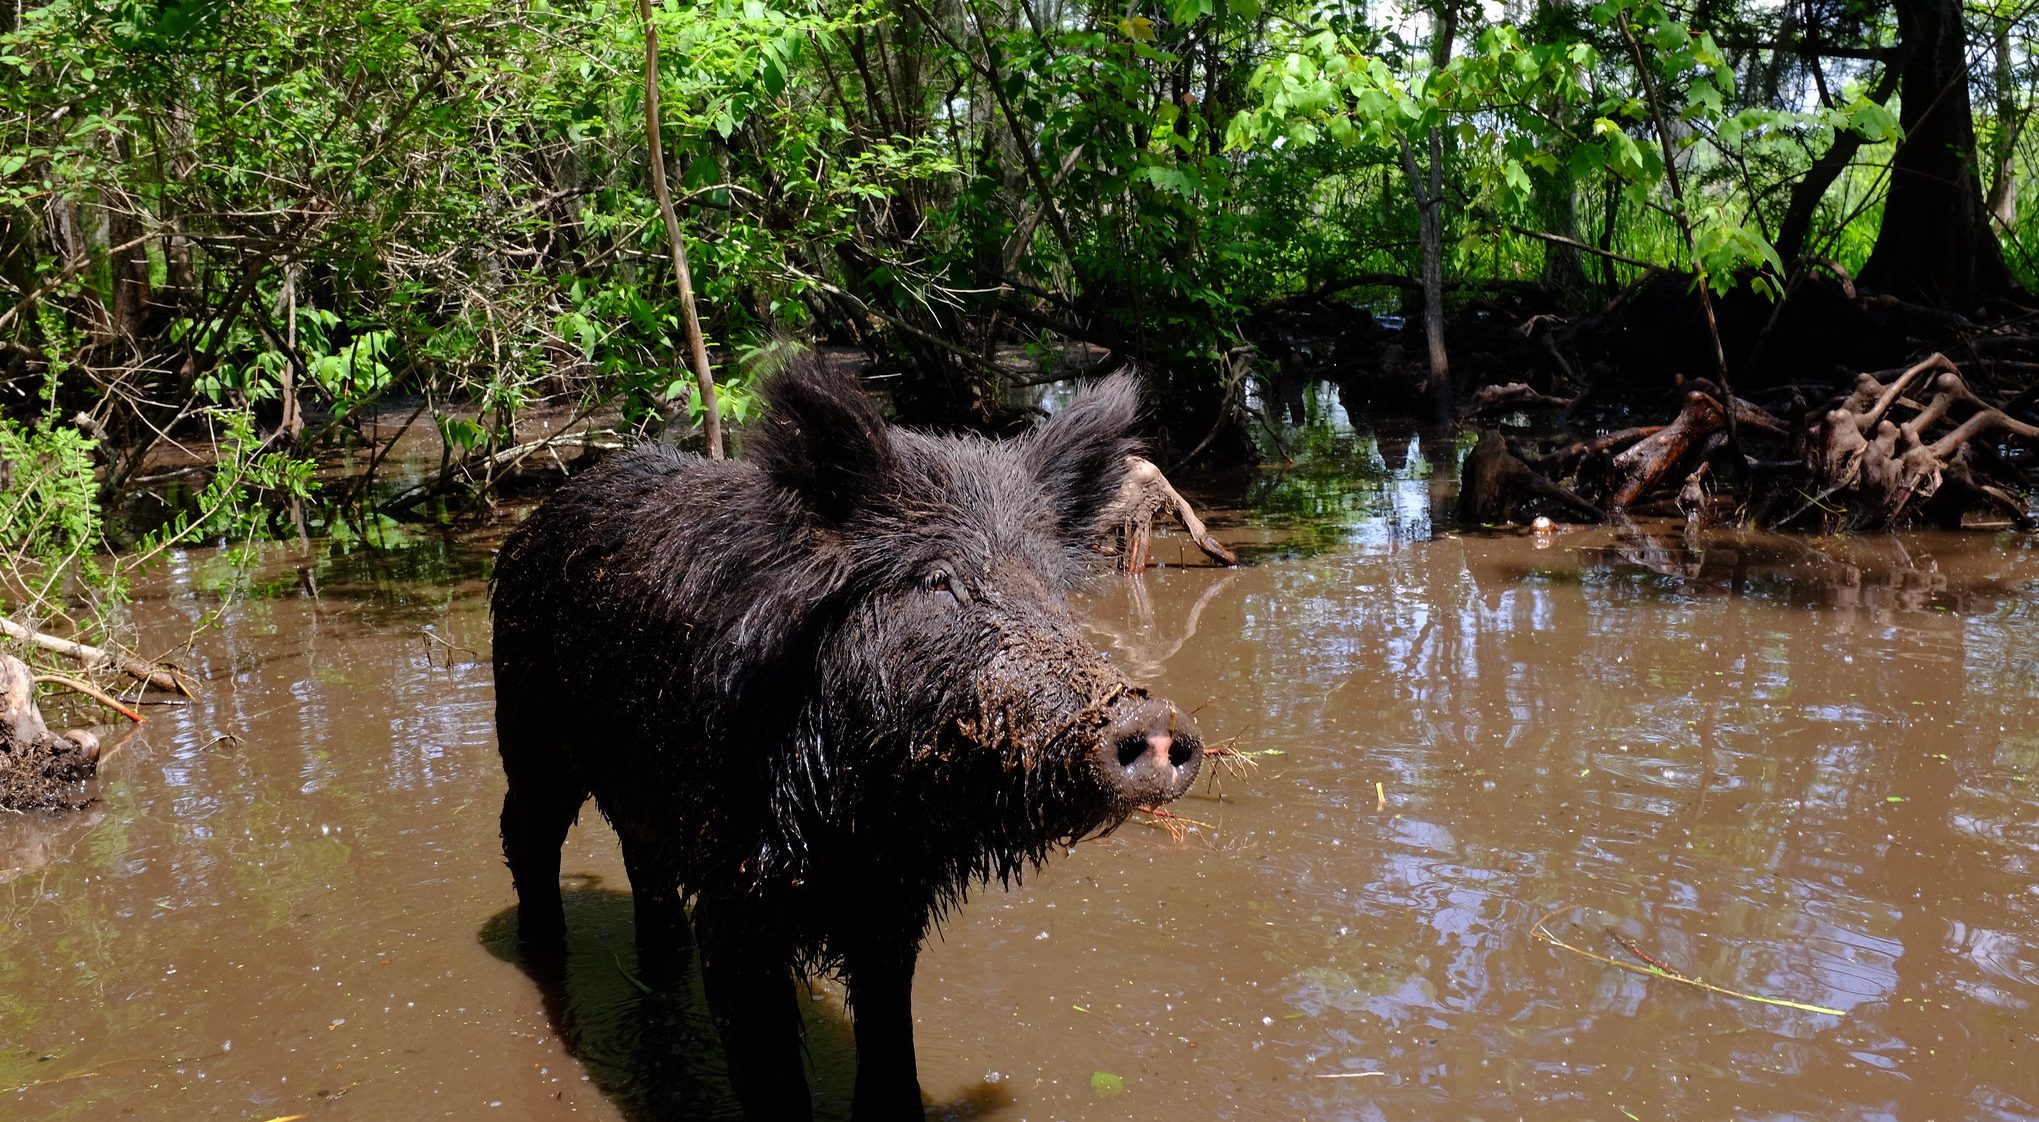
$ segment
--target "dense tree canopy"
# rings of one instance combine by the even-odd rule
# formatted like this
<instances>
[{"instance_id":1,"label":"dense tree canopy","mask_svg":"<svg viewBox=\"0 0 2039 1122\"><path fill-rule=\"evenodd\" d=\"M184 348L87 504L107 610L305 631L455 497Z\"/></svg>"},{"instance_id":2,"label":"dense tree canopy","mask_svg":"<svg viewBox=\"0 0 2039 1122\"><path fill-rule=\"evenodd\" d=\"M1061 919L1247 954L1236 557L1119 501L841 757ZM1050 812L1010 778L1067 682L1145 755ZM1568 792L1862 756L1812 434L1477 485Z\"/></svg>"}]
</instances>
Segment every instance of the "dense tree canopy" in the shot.
<instances>
[{"instance_id":1,"label":"dense tree canopy","mask_svg":"<svg viewBox=\"0 0 2039 1122\"><path fill-rule=\"evenodd\" d=\"M889 373L894 407L908 420L994 427L1006 422L1011 349L1078 341L1148 364L1162 420L1189 444L1232 404L1257 313L1309 293L1345 292L1382 311L1442 309L1482 285L1531 283L1574 310L1595 306L1654 266L1693 273L1703 292L1781 292L1815 258L1904 299L1970 311L2028 281L2033 7L1948 0L1626 0L1322 4L1259 0L1157 0L1105 7L1074 0L709 0L656 6L662 48L663 149L729 411L745 413L746 355L788 334L861 347ZM357 420L400 396L437 425L449 463L485 487L533 402L615 409L641 430L683 420L690 395L664 233L650 198L642 108L643 29L635 5L595 1L46 0L0 12L0 384L6 385L0 538L9 549L69 548L101 504L128 494L167 440L216 438L231 481L284 496L308 486L303 457L358 444ZM235 507L223 492L198 521Z\"/></svg>"}]
</instances>

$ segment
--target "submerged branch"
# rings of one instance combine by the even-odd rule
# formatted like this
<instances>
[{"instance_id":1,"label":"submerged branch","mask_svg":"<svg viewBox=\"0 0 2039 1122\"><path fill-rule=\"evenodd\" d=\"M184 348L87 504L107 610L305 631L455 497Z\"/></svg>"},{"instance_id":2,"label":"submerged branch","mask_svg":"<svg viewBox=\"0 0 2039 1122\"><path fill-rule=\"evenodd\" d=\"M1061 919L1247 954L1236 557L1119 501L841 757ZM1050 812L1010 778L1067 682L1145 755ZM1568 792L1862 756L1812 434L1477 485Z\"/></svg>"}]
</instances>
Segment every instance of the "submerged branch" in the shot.
<instances>
[{"instance_id":1,"label":"submerged branch","mask_svg":"<svg viewBox=\"0 0 2039 1122\"><path fill-rule=\"evenodd\" d=\"M85 681L64 675L44 673L34 675L34 682L57 685L82 695L118 713L132 722L139 723L145 719L139 712L123 704L104 691Z\"/></svg>"},{"instance_id":2,"label":"submerged branch","mask_svg":"<svg viewBox=\"0 0 2039 1122\"><path fill-rule=\"evenodd\" d=\"M1846 1015L1845 1011L1782 999L1762 996L1726 988L1695 977L1669 970L1660 964L1636 964L1598 954L1562 941L1548 931L1545 925L1556 912L1552 912L1532 925L1532 934L1557 948L1602 964L1645 976L1660 978L1720 995L1761 1004L1838 1017Z\"/></svg>"}]
</instances>

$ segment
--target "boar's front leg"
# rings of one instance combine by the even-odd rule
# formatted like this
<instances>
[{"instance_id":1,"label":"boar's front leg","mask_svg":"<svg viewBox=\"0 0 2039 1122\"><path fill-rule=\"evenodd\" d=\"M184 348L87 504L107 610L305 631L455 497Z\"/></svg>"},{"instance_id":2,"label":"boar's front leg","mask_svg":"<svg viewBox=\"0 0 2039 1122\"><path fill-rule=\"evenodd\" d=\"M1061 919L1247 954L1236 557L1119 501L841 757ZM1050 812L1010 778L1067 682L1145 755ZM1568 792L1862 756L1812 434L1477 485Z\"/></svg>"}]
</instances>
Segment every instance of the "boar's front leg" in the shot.
<instances>
[{"instance_id":1,"label":"boar's front leg","mask_svg":"<svg viewBox=\"0 0 2039 1122\"><path fill-rule=\"evenodd\" d=\"M792 956L785 944L771 935L772 920L759 917L744 906L704 893L696 904L692 925L699 950L705 996L723 1041L732 1088L748 1120L805 1122L812 1118L812 1102L802 1065L801 1016L791 971Z\"/></svg>"},{"instance_id":2,"label":"boar's front leg","mask_svg":"<svg viewBox=\"0 0 2039 1122\"><path fill-rule=\"evenodd\" d=\"M566 929L560 883L561 849L587 793L576 777L530 766L520 757L512 767L512 753L506 748L504 755L509 782L501 818L503 848L518 899L518 934L520 943L527 951L551 956L563 952ZM506 745L512 741L508 726L502 735Z\"/></svg>"},{"instance_id":3,"label":"boar's front leg","mask_svg":"<svg viewBox=\"0 0 2039 1122\"><path fill-rule=\"evenodd\" d=\"M844 967L857 1051L857 1069L852 1112L853 1122L894 1122L924 1118L914 1047L911 992L919 942L918 935L873 934L853 942L846 952Z\"/></svg>"}]
</instances>

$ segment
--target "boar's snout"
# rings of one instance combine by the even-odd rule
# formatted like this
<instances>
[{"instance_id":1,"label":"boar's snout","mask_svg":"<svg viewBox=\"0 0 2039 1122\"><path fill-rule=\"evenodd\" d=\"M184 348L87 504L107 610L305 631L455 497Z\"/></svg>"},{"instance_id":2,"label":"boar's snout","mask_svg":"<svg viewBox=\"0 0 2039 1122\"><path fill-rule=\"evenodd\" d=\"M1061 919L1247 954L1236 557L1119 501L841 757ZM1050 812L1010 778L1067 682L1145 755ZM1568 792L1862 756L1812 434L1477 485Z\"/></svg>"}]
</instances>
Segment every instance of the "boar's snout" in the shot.
<instances>
[{"instance_id":1,"label":"boar's snout","mask_svg":"<svg viewBox=\"0 0 2039 1122\"><path fill-rule=\"evenodd\" d=\"M1128 699L1115 713L1095 751L1099 769L1114 792L1130 806L1156 807L1185 794L1198 773L1205 750L1195 721L1167 701L1151 698Z\"/></svg>"}]
</instances>

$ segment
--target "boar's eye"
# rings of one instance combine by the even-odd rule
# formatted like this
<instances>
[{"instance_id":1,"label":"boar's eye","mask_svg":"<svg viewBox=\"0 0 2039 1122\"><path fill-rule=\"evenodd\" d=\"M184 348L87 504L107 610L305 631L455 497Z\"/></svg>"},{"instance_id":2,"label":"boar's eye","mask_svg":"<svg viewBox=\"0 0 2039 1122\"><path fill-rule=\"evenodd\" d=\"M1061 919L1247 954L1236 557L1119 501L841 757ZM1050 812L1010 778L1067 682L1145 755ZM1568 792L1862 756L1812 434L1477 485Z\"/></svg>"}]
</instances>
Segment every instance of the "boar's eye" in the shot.
<instances>
[{"instance_id":1,"label":"boar's eye","mask_svg":"<svg viewBox=\"0 0 2039 1122\"><path fill-rule=\"evenodd\" d=\"M968 603L968 593L952 575L953 568L946 564L938 564L927 570L921 581L921 588L925 591L933 593L945 593L959 604Z\"/></svg>"}]
</instances>

